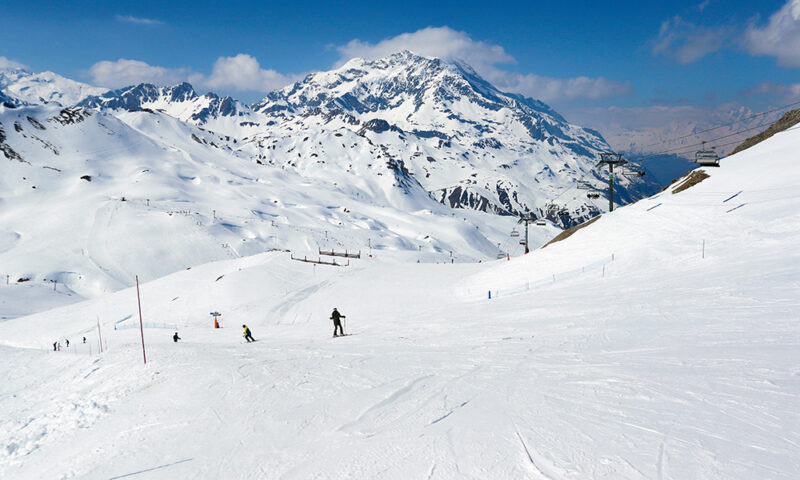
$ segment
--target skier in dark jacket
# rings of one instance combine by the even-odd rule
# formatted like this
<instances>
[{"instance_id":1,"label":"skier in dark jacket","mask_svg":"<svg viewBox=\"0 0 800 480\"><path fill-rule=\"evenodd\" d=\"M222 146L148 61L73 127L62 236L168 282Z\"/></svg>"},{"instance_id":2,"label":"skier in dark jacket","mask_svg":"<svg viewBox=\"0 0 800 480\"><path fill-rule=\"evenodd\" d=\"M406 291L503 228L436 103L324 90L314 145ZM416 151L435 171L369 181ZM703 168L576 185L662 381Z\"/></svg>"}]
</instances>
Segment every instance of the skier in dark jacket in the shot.
<instances>
[{"instance_id":1,"label":"skier in dark jacket","mask_svg":"<svg viewBox=\"0 0 800 480\"><path fill-rule=\"evenodd\" d=\"M178 332L175 332L174 336L173 334L173 340L175 343L179 342L177 341L182 339L178 336Z\"/></svg>"},{"instance_id":2,"label":"skier in dark jacket","mask_svg":"<svg viewBox=\"0 0 800 480\"><path fill-rule=\"evenodd\" d=\"M331 317L334 323L334 329L333 336L337 338L337 328L341 336L345 335L339 318L346 318L346 316L340 314L336 308L334 308Z\"/></svg>"},{"instance_id":3,"label":"skier in dark jacket","mask_svg":"<svg viewBox=\"0 0 800 480\"><path fill-rule=\"evenodd\" d=\"M255 340L252 336L250 329L245 325L243 324L242 326L244 330L243 336L247 341L249 344L251 341L255 341Z\"/></svg>"}]
</instances>

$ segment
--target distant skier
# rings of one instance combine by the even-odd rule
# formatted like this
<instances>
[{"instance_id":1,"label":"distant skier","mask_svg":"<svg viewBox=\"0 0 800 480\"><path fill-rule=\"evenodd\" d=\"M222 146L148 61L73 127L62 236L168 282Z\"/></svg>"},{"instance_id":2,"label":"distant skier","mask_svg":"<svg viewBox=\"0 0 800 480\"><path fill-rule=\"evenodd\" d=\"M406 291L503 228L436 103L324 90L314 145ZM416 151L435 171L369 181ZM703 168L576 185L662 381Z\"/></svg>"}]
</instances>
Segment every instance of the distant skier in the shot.
<instances>
[{"instance_id":1,"label":"distant skier","mask_svg":"<svg viewBox=\"0 0 800 480\"><path fill-rule=\"evenodd\" d=\"M53 345L54 351L57 351L57 342L54 342Z\"/></svg>"},{"instance_id":2,"label":"distant skier","mask_svg":"<svg viewBox=\"0 0 800 480\"><path fill-rule=\"evenodd\" d=\"M175 343L179 342L177 341L182 339L179 337L178 332L175 332L174 336L173 334L173 340Z\"/></svg>"},{"instance_id":3,"label":"distant skier","mask_svg":"<svg viewBox=\"0 0 800 480\"><path fill-rule=\"evenodd\" d=\"M84 345L86 342L86 338L84 335L83 340Z\"/></svg>"},{"instance_id":4,"label":"distant skier","mask_svg":"<svg viewBox=\"0 0 800 480\"><path fill-rule=\"evenodd\" d=\"M338 312L337 308L334 308L330 318L334 321L334 329L333 336L337 338L337 328L341 336L344 336L345 334L343 330L342 325L339 318L346 318L346 316L342 315Z\"/></svg>"},{"instance_id":5,"label":"distant skier","mask_svg":"<svg viewBox=\"0 0 800 480\"><path fill-rule=\"evenodd\" d=\"M255 341L255 340L252 336L250 329L245 325L243 324L242 326L244 330L243 335L243 336L247 341L249 344L251 341Z\"/></svg>"},{"instance_id":6,"label":"distant skier","mask_svg":"<svg viewBox=\"0 0 800 480\"><path fill-rule=\"evenodd\" d=\"M70 343L68 339L66 339L66 345L67 349L69 347L69 343Z\"/></svg>"}]
</instances>

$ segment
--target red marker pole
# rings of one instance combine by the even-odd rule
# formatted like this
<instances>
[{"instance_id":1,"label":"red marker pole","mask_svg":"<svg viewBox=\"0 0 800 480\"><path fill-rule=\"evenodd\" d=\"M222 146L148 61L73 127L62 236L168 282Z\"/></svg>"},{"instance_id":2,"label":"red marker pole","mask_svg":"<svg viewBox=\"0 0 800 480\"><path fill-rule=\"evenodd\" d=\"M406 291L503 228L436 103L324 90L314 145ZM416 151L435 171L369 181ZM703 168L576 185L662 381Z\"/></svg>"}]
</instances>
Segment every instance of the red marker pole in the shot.
<instances>
[{"instance_id":1,"label":"red marker pole","mask_svg":"<svg viewBox=\"0 0 800 480\"><path fill-rule=\"evenodd\" d=\"M142 343L144 364L146 364L146 356L144 340L143 331L143 325L141 308L140 295L139 288L138 275L136 276L137 298L140 321L140 328Z\"/></svg>"}]
</instances>

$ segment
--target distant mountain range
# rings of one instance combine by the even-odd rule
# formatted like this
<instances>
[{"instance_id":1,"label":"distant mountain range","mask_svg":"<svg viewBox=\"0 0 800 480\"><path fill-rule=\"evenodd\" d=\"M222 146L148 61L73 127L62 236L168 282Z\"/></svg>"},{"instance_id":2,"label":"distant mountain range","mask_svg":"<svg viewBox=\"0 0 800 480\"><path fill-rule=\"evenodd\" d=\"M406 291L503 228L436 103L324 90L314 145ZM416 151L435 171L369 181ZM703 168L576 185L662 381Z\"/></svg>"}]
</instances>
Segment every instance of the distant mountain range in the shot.
<instances>
[{"instance_id":1,"label":"distant mountain range","mask_svg":"<svg viewBox=\"0 0 800 480\"><path fill-rule=\"evenodd\" d=\"M313 253L320 247L356 250L372 247L400 258L435 261L475 260L522 252L517 238L508 238L517 216L529 214L548 219L548 225L531 232L531 246L540 245L560 229L584 221L607 210L606 173L595 167L600 153L611 149L598 132L571 124L543 102L497 90L466 65L402 52L374 61L355 59L332 71L315 73L250 105L211 93L200 95L187 83L167 87L143 84L115 90L97 88L51 74L9 70L0 72L0 155L0 203L7 214L1 219L0 261L17 278L59 279L87 295L129 285L135 271L151 278L204 262L276 248ZM627 203L659 189L661 185L645 176L616 176L617 203ZM147 253L154 248L170 250L156 261ZM189 221L164 220L177 212Z\"/></svg>"},{"instance_id":2,"label":"distant mountain range","mask_svg":"<svg viewBox=\"0 0 800 480\"><path fill-rule=\"evenodd\" d=\"M251 106L211 93L199 96L188 83L165 88L144 84L107 92L83 100L78 106L111 111L156 111L237 139L237 150L262 163L300 170L306 175L324 178L328 169L347 169L347 165L376 165L389 162L408 174L403 183L413 180L440 202L455 208L466 208L508 215L535 214L567 227L600 213L607 202L574 196L560 198L561 204L551 204L549 200L580 178L602 190L605 180L600 173L593 170L599 153L610 149L599 133L570 124L564 118L542 102L497 90L466 65L402 52L373 62L355 59L335 70L308 75L304 80L267 95L263 100ZM624 203L656 189L651 181L621 177L618 191ZM337 138L347 133L354 142L343 147ZM556 214L565 208L571 212L569 217ZM306 137L317 139L313 142L303 141Z\"/></svg>"}]
</instances>

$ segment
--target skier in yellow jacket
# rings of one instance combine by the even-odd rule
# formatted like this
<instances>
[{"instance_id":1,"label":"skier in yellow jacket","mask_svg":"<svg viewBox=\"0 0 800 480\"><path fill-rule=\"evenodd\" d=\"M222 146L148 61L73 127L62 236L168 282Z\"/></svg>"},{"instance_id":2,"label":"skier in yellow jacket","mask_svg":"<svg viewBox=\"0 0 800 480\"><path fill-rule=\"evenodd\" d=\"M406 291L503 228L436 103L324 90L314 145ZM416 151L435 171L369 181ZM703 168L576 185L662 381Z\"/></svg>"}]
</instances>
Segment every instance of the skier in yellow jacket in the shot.
<instances>
[{"instance_id":1,"label":"skier in yellow jacket","mask_svg":"<svg viewBox=\"0 0 800 480\"><path fill-rule=\"evenodd\" d=\"M245 339L246 339L248 343L255 340L252 336L250 329L245 325L243 324L242 326L244 330L243 335Z\"/></svg>"}]
</instances>

